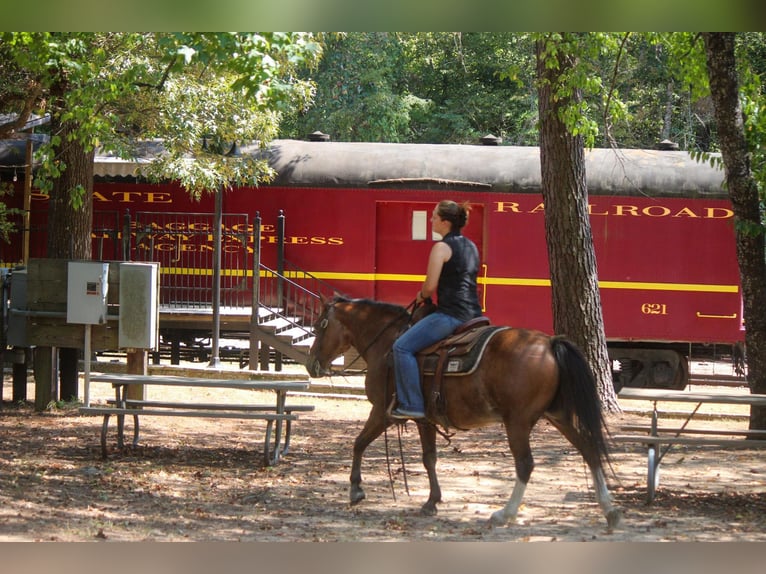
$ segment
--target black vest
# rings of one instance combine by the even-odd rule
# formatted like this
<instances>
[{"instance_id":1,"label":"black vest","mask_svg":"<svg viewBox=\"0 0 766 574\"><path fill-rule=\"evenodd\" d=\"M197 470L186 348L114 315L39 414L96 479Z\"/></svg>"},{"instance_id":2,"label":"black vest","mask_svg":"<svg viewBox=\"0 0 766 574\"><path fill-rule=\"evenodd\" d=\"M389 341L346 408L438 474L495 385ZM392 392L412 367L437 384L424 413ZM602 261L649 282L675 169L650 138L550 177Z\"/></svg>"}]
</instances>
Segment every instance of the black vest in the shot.
<instances>
[{"instance_id":1,"label":"black vest","mask_svg":"<svg viewBox=\"0 0 766 574\"><path fill-rule=\"evenodd\" d=\"M464 322L482 315L481 307L478 301L477 286L476 280L479 267L479 256L478 249L472 241L457 232L449 232L442 240L452 249L452 257L444 263L438 282L437 293L438 311L459 319Z\"/></svg>"}]
</instances>

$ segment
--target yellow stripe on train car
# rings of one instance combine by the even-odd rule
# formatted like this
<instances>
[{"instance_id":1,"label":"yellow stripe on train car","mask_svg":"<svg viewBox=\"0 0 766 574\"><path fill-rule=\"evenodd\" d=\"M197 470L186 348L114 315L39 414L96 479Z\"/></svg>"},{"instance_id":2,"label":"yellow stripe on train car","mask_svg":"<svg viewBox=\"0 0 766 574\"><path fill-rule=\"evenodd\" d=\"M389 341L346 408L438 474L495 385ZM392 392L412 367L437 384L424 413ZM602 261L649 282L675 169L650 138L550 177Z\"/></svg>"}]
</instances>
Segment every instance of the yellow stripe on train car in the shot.
<instances>
[{"instance_id":1,"label":"yellow stripe on train car","mask_svg":"<svg viewBox=\"0 0 766 574\"><path fill-rule=\"evenodd\" d=\"M673 283L653 282L618 281L599 281L599 288L604 289L691 292L726 293L739 293L739 285L713 284ZM413 274L403 274L340 272L309 272L311 276L323 280L368 281L407 282L419 282L425 280L425 275ZM526 278L479 277L477 283L492 286L550 287L550 279ZM212 269L186 268L174 268L166 267L161 269L162 273L173 275L212 275ZM221 276L252 276L252 270L234 270L222 269ZM301 278L301 274L286 271L285 276L289 279Z\"/></svg>"}]
</instances>

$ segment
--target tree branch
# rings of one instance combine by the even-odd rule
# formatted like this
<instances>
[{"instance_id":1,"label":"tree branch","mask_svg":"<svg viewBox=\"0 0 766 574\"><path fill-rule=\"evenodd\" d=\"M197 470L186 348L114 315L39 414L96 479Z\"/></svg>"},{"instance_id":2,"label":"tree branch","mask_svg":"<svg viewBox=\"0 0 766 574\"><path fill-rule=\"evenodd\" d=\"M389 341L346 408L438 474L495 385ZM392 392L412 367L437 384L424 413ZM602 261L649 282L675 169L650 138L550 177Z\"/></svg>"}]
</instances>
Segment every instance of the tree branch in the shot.
<instances>
[{"instance_id":1,"label":"tree branch","mask_svg":"<svg viewBox=\"0 0 766 574\"><path fill-rule=\"evenodd\" d=\"M611 133L611 122L609 119L609 112L610 104L616 91L617 77L622 56L624 52L625 45L630 35L630 32L626 32L622 40L617 54L615 59L610 86L605 102L603 119L605 128L605 136L611 147L616 149L617 145Z\"/></svg>"},{"instance_id":2,"label":"tree branch","mask_svg":"<svg viewBox=\"0 0 766 574\"><path fill-rule=\"evenodd\" d=\"M137 82L134 84L138 87L146 88L150 88L155 90L159 92L163 90L164 85L168 78L172 69L175 65L178 60L178 56L176 54L173 58L171 62L169 62L164 71L161 80L156 84L152 84L144 82Z\"/></svg>"},{"instance_id":3,"label":"tree branch","mask_svg":"<svg viewBox=\"0 0 766 574\"><path fill-rule=\"evenodd\" d=\"M16 101L20 100L23 102L22 109L15 120L0 126L0 138L6 138L11 135L20 130L24 127L40 99L42 92L42 86L37 80L30 80L28 84L28 89L24 98L15 98ZM3 104L3 108L7 107Z\"/></svg>"}]
</instances>

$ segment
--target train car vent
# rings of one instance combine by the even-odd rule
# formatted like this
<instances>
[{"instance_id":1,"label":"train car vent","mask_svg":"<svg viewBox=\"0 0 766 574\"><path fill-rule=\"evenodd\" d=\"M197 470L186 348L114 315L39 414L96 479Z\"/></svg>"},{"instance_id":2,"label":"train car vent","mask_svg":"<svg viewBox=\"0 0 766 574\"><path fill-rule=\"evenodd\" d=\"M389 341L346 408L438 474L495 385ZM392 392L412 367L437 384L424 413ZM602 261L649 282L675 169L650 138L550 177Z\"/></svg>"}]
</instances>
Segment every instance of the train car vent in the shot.
<instances>
[{"instance_id":1,"label":"train car vent","mask_svg":"<svg viewBox=\"0 0 766 574\"><path fill-rule=\"evenodd\" d=\"M314 142L325 142L330 140L330 136L320 131L316 131L308 135L309 141Z\"/></svg>"},{"instance_id":2,"label":"train car vent","mask_svg":"<svg viewBox=\"0 0 766 574\"><path fill-rule=\"evenodd\" d=\"M665 139L658 143L657 150L666 151L675 151L679 150L679 144L668 139Z\"/></svg>"},{"instance_id":3,"label":"train car vent","mask_svg":"<svg viewBox=\"0 0 766 574\"><path fill-rule=\"evenodd\" d=\"M481 144L487 146L498 146L502 142L502 138L495 136L492 134L488 134L481 138L480 139Z\"/></svg>"}]
</instances>

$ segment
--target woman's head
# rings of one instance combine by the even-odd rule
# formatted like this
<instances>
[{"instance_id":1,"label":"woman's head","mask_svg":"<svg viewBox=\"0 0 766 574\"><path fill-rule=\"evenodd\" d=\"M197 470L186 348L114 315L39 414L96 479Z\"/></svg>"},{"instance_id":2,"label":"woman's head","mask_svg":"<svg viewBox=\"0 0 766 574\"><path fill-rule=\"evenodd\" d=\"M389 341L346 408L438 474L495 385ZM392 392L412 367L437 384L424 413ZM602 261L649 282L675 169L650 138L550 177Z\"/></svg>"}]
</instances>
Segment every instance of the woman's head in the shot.
<instances>
[{"instance_id":1,"label":"woman's head","mask_svg":"<svg viewBox=\"0 0 766 574\"><path fill-rule=\"evenodd\" d=\"M436 208L436 212L439 217L444 220L450 222L452 231L459 231L466 225L471 207L467 201L462 204L459 204L451 200L441 200Z\"/></svg>"}]
</instances>

